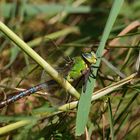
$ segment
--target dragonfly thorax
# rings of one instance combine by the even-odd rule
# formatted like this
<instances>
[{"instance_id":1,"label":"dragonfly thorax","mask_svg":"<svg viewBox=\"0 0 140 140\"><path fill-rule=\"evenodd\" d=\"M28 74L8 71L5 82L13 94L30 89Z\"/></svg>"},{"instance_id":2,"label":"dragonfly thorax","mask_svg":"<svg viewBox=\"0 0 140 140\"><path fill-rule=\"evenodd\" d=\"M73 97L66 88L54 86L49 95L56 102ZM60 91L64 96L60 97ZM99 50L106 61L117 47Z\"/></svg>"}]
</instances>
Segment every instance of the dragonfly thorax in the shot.
<instances>
[{"instance_id":1,"label":"dragonfly thorax","mask_svg":"<svg viewBox=\"0 0 140 140\"><path fill-rule=\"evenodd\" d=\"M80 77L89 69L89 65L94 64L95 64L97 60L96 57L95 53L93 52L91 52L87 53L83 53L81 58L80 56L78 57L73 58L73 65L71 69L68 73L67 77L66 78L69 82L73 82L74 80L79 78Z\"/></svg>"},{"instance_id":2,"label":"dragonfly thorax","mask_svg":"<svg viewBox=\"0 0 140 140\"><path fill-rule=\"evenodd\" d=\"M77 79L82 76L84 71L88 69L88 67L84 60L83 61L82 57L77 57L73 58L73 65L71 69L68 73L67 77L66 78L69 82L73 82L76 78Z\"/></svg>"}]
</instances>

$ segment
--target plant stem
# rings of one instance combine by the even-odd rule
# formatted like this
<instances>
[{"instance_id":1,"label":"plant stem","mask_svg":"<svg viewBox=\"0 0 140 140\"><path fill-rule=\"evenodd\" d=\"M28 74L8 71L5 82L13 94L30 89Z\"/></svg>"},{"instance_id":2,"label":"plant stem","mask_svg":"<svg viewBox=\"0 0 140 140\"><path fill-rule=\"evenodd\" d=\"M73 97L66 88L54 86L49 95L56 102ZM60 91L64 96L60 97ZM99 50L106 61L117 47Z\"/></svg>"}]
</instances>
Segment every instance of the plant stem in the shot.
<instances>
[{"instance_id":1,"label":"plant stem","mask_svg":"<svg viewBox=\"0 0 140 140\"><path fill-rule=\"evenodd\" d=\"M52 78L56 81L68 92L72 95L76 97L78 100L80 96L80 95L72 85L59 74L56 70L41 57L31 48L22 40L13 32L4 24L1 21L0 24L0 30L11 40L19 47L28 55L42 67Z\"/></svg>"}]
</instances>

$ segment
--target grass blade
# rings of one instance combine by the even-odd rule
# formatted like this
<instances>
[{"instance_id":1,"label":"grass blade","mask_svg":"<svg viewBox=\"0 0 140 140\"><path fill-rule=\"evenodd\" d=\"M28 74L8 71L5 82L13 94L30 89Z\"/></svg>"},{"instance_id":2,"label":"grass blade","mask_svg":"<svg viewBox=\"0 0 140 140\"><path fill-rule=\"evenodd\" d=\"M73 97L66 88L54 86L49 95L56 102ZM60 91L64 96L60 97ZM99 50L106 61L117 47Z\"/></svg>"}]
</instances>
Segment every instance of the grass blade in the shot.
<instances>
[{"instance_id":1,"label":"grass blade","mask_svg":"<svg viewBox=\"0 0 140 140\"><path fill-rule=\"evenodd\" d=\"M114 140L115 140L114 136L114 132L113 123L114 125L113 120L112 109L111 105L110 98L108 98L108 108L109 120L111 133L111 139Z\"/></svg>"},{"instance_id":2,"label":"grass blade","mask_svg":"<svg viewBox=\"0 0 140 140\"><path fill-rule=\"evenodd\" d=\"M53 4L47 4L43 5L43 4L38 5L30 4L25 4L24 6L25 12L27 16L36 16L38 14L43 13L48 15L52 15L62 12L66 12L67 14L80 13L87 13L100 12L104 12L108 11L106 9L104 10L101 8L94 8L94 9L89 6L80 6L76 7L71 5ZM5 18L9 18L11 14L11 12L10 14L13 4L6 3L2 3L0 8L1 8L2 17L3 15Z\"/></svg>"},{"instance_id":3,"label":"grass blade","mask_svg":"<svg viewBox=\"0 0 140 140\"><path fill-rule=\"evenodd\" d=\"M95 79L93 78L89 78L89 81L87 83L87 88L85 92L85 93L82 94L79 102L77 115L76 122L76 135L79 136L84 133L84 130L88 119L88 115L90 110L91 99L92 93L94 89L95 83ZM106 25L103 33L103 36L102 36L100 44L96 54L98 55L96 56L100 58L102 56L105 45L110 33L114 23L116 19L124 0L115 0L112 8ZM100 63L100 61L102 60L98 59L96 66L99 67ZM93 72L94 76L95 75L97 74L97 70L96 68Z\"/></svg>"}]
</instances>

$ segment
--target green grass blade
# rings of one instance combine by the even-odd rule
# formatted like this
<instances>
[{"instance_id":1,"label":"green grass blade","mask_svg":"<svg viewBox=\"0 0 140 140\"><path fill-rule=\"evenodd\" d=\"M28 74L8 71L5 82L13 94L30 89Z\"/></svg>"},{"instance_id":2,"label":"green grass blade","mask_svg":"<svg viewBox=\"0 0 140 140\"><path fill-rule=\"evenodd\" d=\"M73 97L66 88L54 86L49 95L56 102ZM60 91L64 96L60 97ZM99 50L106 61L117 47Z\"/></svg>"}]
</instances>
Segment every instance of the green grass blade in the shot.
<instances>
[{"instance_id":1,"label":"green grass blade","mask_svg":"<svg viewBox=\"0 0 140 140\"><path fill-rule=\"evenodd\" d=\"M114 125L113 119L112 110L110 98L108 98L108 115L109 113L108 117L109 115L109 120L111 133L111 139L114 140L115 140L114 133L114 128L113 123Z\"/></svg>"},{"instance_id":2,"label":"green grass blade","mask_svg":"<svg viewBox=\"0 0 140 140\"><path fill-rule=\"evenodd\" d=\"M89 6L81 6L75 7L71 5L54 4L47 4L43 5L43 4L38 5L30 4L25 4L24 6L25 12L27 16L36 16L38 14L43 13L48 15L52 15L57 14L61 12L66 12L67 14L80 13L87 13L100 12L104 12L108 11L106 9L104 10L101 8L94 8L94 9ZM10 18L11 12L10 14L13 4L5 3L4 3L0 5L1 11L1 15L5 17L6 18Z\"/></svg>"},{"instance_id":3,"label":"green grass blade","mask_svg":"<svg viewBox=\"0 0 140 140\"><path fill-rule=\"evenodd\" d=\"M78 136L84 133L84 130L87 123L89 111L90 111L91 97L94 89L95 83L95 79L91 78L89 78L89 81L87 83L87 88L85 92L85 93L82 94L79 102L77 115L76 122L76 135ZM112 8L104 30L99 47L96 54L97 54L97 57L101 57L107 40L111 31L111 30L119 12L124 0L115 0ZM96 66L99 67L100 63L100 61L102 60L98 59ZM97 70L96 68L93 72L94 76L95 75L97 74Z\"/></svg>"},{"instance_id":4,"label":"green grass blade","mask_svg":"<svg viewBox=\"0 0 140 140\"><path fill-rule=\"evenodd\" d=\"M5 134L20 127L31 124L31 123L35 121L31 120L33 121L29 120L22 120L20 121L19 121L15 123L10 124L10 125L5 126L1 128L0 129L0 135Z\"/></svg>"}]
</instances>

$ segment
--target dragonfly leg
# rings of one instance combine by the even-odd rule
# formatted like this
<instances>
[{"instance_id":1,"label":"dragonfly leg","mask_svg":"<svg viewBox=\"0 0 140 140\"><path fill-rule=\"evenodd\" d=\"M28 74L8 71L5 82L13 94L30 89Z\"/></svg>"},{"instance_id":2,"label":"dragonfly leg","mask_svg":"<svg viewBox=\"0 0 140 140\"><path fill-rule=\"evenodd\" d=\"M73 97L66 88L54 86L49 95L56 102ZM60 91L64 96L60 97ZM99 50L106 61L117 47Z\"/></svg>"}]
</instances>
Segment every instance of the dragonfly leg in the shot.
<instances>
[{"instance_id":1,"label":"dragonfly leg","mask_svg":"<svg viewBox=\"0 0 140 140\"><path fill-rule=\"evenodd\" d=\"M99 68L99 66L92 65L91 68Z\"/></svg>"},{"instance_id":2,"label":"dragonfly leg","mask_svg":"<svg viewBox=\"0 0 140 140\"><path fill-rule=\"evenodd\" d=\"M90 77L91 77L95 79L96 79L96 76L92 73L91 72Z\"/></svg>"},{"instance_id":3,"label":"dragonfly leg","mask_svg":"<svg viewBox=\"0 0 140 140\"><path fill-rule=\"evenodd\" d=\"M89 76L95 79L97 78L93 73L92 69L90 67L90 75Z\"/></svg>"}]
</instances>

